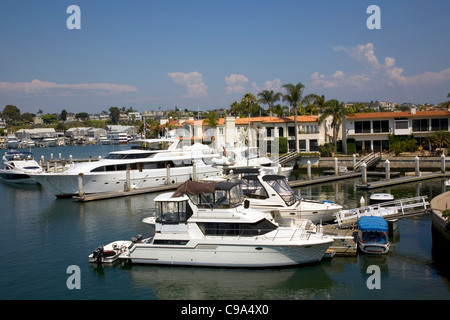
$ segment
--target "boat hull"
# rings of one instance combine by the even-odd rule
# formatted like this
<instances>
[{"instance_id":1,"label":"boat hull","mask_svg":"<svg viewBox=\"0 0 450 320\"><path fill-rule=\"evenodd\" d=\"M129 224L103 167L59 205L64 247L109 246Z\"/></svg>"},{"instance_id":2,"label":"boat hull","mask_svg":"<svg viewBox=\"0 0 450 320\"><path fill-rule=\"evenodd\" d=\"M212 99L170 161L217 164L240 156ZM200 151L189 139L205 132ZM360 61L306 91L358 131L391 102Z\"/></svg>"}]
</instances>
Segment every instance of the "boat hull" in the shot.
<instances>
[{"instance_id":1,"label":"boat hull","mask_svg":"<svg viewBox=\"0 0 450 320\"><path fill-rule=\"evenodd\" d=\"M167 184L167 179L171 184L180 183L193 178L193 169L186 170L187 167L171 168L169 177L167 174L167 169L155 169L139 171L135 170L130 170L130 181L131 189L137 189L161 186ZM91 172L83 173L82 178L82 192L85 194L91 194L103 192L116 192L125 190L127 181L126 171L112 172L114 173L102 172ZM45 188L58 197L67 197L75 195L79 193L79 174L63 172L61 173L44 173L31 176ZM215 176L219 176L220 172L216 169L210 166L197 166L196 171L196 175L199 180Z\"/></svg>"},{"instance_id":2,"label":"boat hull","mask_svg":"<svg viewBox=\"0 0 450 320\"><path fill-rule=\"evenodd\" d=\"M290 245L284 244L272 245L267 241L262 241L254 240L245 244L225 244L222 242L196 242L191 240L186 246L155 245L151 244L137 244L130 250L129 255L125 254L120 257L130 261L134 264L154 264L215 267L252 267L256 268L267 267L275 267L290 266L317 262L321 260L324 256L331 243L330 241L324 241L313 244L309 243L301 245Z\"/></svg>"},{"instance_id":3,"label":"boat hull","mask_svg":"<svg viewBox=\"0 0 450 320\"><path fill-rule=\"evenodd\" d=\"M385 254L389 251L390 245L389 243L383 244L378 244L376 243L370 244L358 242L358 248L363 252L369 254Z\"/></svg>"}]
</instances>

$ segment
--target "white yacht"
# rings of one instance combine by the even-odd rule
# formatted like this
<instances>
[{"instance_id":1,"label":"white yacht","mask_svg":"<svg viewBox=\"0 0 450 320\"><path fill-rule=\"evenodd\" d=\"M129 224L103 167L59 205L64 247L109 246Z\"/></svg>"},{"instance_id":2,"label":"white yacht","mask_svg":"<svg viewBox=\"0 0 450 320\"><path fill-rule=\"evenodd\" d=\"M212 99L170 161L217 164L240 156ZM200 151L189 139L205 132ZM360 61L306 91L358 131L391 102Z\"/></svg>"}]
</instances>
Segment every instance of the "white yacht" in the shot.
<instances>
[{"instance_id":1,"label":"white yacht","mask_svg":"<svg viewBox=\"0 0 450 320\"><path fill-rule=\"evenodd\" d=\"M217 156L210 147L199 144L181 147L179 139L148 139L139 141L145 145L145 149L133 149L111 152L104 158L98 161L75 163L67 167L61 172L45 172L33 175L34 179L58 197L65 197L74 195L79 193L80 187L78 179L82 175L82 189L85 194L116 191L123 191L126 187L131 189L153 187L173 183L181 183L192 178L202 179L221 175L221 171L210 164L212 158ZM130 175L129 180L131 186L125 185L128 180L127 171Z\"/></svg>"},{"instance_id":2,"label":"white yacht","mask_svg":"<svg viewBox=\"0 0 450 320\"><path fill-rule=\"evenodd\" d=\"M315 226L310 222L303 228L299 223L288 227L279 226L269 214L248 207L244 202L241 182L204 182L186 181L176 192L161 194L155 198L156 209L154 223L155 230L152 236L144 239L140 236L134 237L130 245L126 244L120 248L119 258L137 264L163 264L220 267L271 267L295 265L320 261L333 241L331 237L317 231ZM88 258L93 262L94 253Z\"/></svg>"},{"instance_id":3,"label":"white yacht","mask_svg":"<svg viewBox=\"0 0 450 320\"><path fill-rule=\"evenodd\" d=\"M0 177L4 181L13 183L30 184L35 184L38 182L30 177L30 173L31 174L39 173L43 171L42 167L34 160L32 153L28 152L9 151L4 153L3 160L3 169L0 169Z\"/></svg>"},{"instance_id":4,"label":"white yacht","mask_svg":"<svg viewBox=\"0 0 450 320\"><path fill-rule=\"evenodd\" d=\"M12 135L8 135L6 139L6 145L7 149L14 149L18 148L20 142L13 133Z\"/></svg>"},{"instance_id":5,"label":"white yacht","mask_svg":"<svg viewBox=\"0 0 450 320\"><path fill-rule=\"evenodd\" d=\"M294 167L283 167L278 165L273 161L269 158L265 156L258 156L258 147L229 147L223 146L223 157L214 159L214 164L224 169L225 173L236 168L251 167L264 169L263 170L265 174L279 174L288 177L291 173Z\"/></svg>"},{"instance_id":6,"label":"white yacht","mask_svg":"<svg viewBox=\"0 0 450 320\"><path fill-rule=\"evenodd\" d=\"M271 175L252 174L242 176L243 189L244 195L250 202L250 207L272 213L277 213L284 219L292 218L299 219L308 219L315 223L333 221L335 213L339 212L343 208L341 205L328 201L313 200L300 198L290 186L286 177L279 175Z\"/></svg>"}]
</instances>

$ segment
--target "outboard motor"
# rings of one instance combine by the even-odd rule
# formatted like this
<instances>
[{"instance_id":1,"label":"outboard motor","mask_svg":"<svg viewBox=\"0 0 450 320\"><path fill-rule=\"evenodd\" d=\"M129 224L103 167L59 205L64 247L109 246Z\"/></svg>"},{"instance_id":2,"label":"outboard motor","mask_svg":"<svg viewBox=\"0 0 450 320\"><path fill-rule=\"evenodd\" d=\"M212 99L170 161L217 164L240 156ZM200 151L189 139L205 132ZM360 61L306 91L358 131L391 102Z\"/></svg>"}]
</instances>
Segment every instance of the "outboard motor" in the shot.
<instances>
[{"instance_id":1,"label":"outboard motor","mask_svg":"<svg viewBox=\"0 0 450 320\"><path fill-rule=\"evenodd\" d=\"M140 234L137 235L131 238L131 240L133 244L141 240L142 240L142 235Z\"/></svg>"},{"instance_id":2,"label":"outboard motor","mask_svg":"<svg viewBox=\"0 0 450 320\"><path fill-rule=\"evenodd\" d=\"M96 250L93 251L93 258L95 262L100 263L102 262L103 258L104 248L103 246L99 246Z\"/></svg>"}]
</instances>

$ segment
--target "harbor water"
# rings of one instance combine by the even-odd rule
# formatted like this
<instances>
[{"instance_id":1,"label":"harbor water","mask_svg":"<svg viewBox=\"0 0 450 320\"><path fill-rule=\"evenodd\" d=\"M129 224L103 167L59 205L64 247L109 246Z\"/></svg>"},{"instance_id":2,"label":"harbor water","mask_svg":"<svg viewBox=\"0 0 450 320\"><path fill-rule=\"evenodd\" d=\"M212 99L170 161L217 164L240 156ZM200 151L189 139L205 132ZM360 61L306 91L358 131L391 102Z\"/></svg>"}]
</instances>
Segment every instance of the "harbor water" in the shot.
<instances>
[{"instance_id":1,"label":"harbor water","mask_svg":"<svg viewBox=\"0 0 450 320\"><path fill-rule=\"evenodd\" d=\"M286 268L250 269L208 268L128 265L118 262L112 265L97 265L88 263L88 255L99 246L117 240L128 240L138 234L148 235L150 228L141 222L142 218L152 215L156 193L82 203L69 199L58 199L39 185L17 186L1 182L0 187L0 236L2 262L0 266L0 300L102 300L106 299L135 300L241 300L298 300L303 299L332 300L405 299L450 300L450 251L433 238L430 214L398 219L398 233L391 236L391 249L388 254L380 256L361 254L351 257L336 257L308 265ZM429 200L445 191L444 178L368 191L355 188L362 179L356 178L304 187L297 190L302 197L337 202L348 208L358 207L361 196L367 201L372 192L390 192L398 199L426 195ZM35 148L31 150L37 160L42 155L48 160L52 152L56 159L61 152L63 158L82 158L106 156L111 150L130 147L126 146L102 146ZM370 287L372 272L370 266L377 266L379 273L379 288ZM306 172L301 170L292 174L291 179L305 179ZM78 275L77 287L71 286L74 275Z\"/></svg>"}]
</instances>

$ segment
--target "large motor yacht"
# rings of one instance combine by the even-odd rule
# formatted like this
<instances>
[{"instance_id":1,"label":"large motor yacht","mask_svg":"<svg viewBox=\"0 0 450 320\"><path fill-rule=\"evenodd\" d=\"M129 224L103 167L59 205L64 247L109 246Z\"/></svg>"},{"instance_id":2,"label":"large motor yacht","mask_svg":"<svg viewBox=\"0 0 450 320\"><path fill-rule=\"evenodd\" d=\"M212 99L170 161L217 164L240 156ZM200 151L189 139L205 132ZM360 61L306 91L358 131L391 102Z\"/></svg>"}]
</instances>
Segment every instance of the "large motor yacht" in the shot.
<instances>
[{"instance_id":1,"label":"large motor yacht","mask_svg":"<svg viewBox=\"0 0 450 320\"><path fill-rule=\"evenodd\" d=\"M28 184L35 184L38 182L30 177L30 174L34 174L39 173L43 171L42 167L34 160L32 153L28 152L13 151L9 151L4 153L3 160L3 169L0 169L0 177L4 181L13 183Z\"/></svg>"},{"instance_id":2,"label":"large motor yacht","mask_svg":"<svg viewBox=\"0 0 450 320\"><path fill-rule=\"evenodd\" d=\"M192 178L203 179L221 175L221 170L212 165L211 159L218 156L210 147L200 144L182 146L179 139L147 139L139 141L143 148L111 152L104 158L98 161L76 163L65 168L60 172L46 172L33 175L33 178L58 197L64 197L78 194L80 189L79 175L82 179L82 189L84 194L118 191L129 189L152 187L173 183L181 183ZM129 180L127 176L128 170L130 175ZM125 185L129 181L130 185Z\"/></svg>"},{"instance_id":3,"label":"large motor yacht","mask_svg":"<svg viewBox=\"0 0 450 320\"><path fill-rule=\"evenodd\" d=\"M269 214L248 207L244 201L241 183L231 182L203 182L187 181L174 192L162 194L155 198L156 212L153 220L154 232L150 237L144 239L140 236L134 237L131 242L117 241L104 247L111 247L118 243L123 244L115 246L120 258L135 264L162 264L223 267L270 267L295 265L320 261L333 241L332 237L322 234L311 221L299 220L289 226L279 226ZM99 262L108 261L102 255L103 249L93 251L89 258L90 262Z\"/></svg>"}]
</instances>

